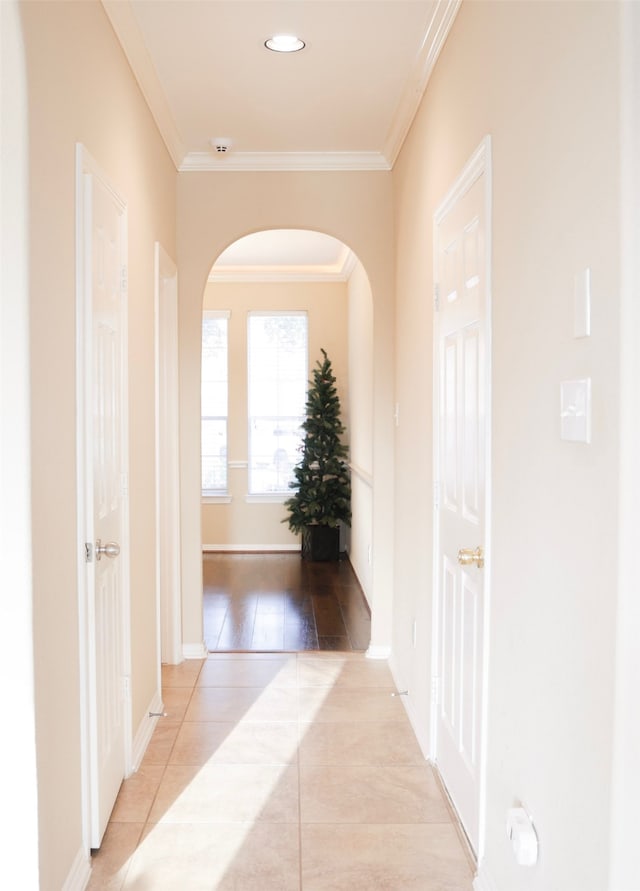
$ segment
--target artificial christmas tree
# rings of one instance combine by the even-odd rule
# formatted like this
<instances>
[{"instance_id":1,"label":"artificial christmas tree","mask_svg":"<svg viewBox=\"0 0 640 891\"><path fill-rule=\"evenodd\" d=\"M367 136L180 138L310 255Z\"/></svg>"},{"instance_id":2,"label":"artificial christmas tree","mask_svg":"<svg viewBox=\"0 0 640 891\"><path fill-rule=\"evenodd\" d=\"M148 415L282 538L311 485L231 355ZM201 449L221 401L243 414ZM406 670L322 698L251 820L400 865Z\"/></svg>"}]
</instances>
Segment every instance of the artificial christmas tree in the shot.
<instances>
[{"instance_id":1,"label":"artificial christmas tree","mask_svg":"<svg viewBox=\"0 0 640 891\"><path fill-rule=\"evenodd\" d=\"M351 492L349 471L346 459L348 451L341 438L345 431L340 417L341 411L331 364L326 352L322 349L323 361L317 360L307 395L306 418L302 425L305 434L301 448L302 459L294 469L295 480L289 484L296 493L284 503L290 515L284 520L293 532L302 534L302 557L311 560L337 560L339 556L339 526L341 522L350 526L351 516L350 500Z\"/></svg>"}]
</instances>

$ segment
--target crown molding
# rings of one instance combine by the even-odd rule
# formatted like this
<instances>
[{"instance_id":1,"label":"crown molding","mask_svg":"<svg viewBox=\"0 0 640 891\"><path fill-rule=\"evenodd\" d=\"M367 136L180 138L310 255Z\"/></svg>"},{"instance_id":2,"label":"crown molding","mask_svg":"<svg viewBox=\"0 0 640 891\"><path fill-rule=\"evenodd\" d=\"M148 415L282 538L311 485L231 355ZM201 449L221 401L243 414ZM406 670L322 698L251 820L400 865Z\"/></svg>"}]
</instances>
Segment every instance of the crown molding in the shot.
<instances>
[{"instance_id":1,"label":"crown molding","mask_svg":"<svg viewBox=\"0 0 640 891\"><path fill-rule=\"evenodd\" d=\"M345 281L348 281L354 271L357 264L357 258L355 253L345 245L346 254L343 263L342 272Z\"/></svg>"},{"instance_id":2,"label":"crown molding","mask_svg":"<svg viewBox=\"0 0 640 891\"><path fill-rule=\"evenodd\" d=\"M415 116L438 58L463 0L438 0L432 17L426 31L420 48L384 144L383 154L389 161L389 167L393 168Z\"/></svg>"},{"instance_id":3,"label":"crown molding","mask_svg":"<svg viewBox=\"0 0 640 891\"><path fill-rule=\"evenodd\" d=\"M218 267L214 264L208 276L208 283L251 283L288 282L334 282L343 283L348 281L355 267L357 259L352 250L345 245L339 259L335 264L313 265L230 266L222 265Z\"/></svg>"},{"instance_id":4,"label":"crown molding","mask_svg":"<svg viewBox=\"0 0 640 891\"><path fill-rule=\"evenodd\" d=\"M180 169L186 151L176 127L174 119L151 57L145 45L136 19L130 3L122 0L101 0L104 9L125 54L130 67L154 119L163 140L176 168Z\"/></svg>"},{"instance_id":5,"label":"crown molding","mask_svg":"<svg viewBox=\"0 0 640 891\"><path fill-rule=\"evenodd\" d=\"M286 281L291 282L347 282L347 276L340 272L326 271L321 267L284 267L231 267L223 271L218 272L212 271L208 278L208 282L213 283L274 283Z\"/></svg>"},{"instance_id":6,"label":"crown molding","mask_svg":"<svg viewBox=\"0 0 640 891\"><path fill-rule=\"evenodd\" d=\"M179 168L179 172L210 171L222 172L235 171L319 171L390 170L391 166L385 156L377 152L233 152L220 155L209 152L192 152L187 154Z\"/></svg>"}]
</instances>

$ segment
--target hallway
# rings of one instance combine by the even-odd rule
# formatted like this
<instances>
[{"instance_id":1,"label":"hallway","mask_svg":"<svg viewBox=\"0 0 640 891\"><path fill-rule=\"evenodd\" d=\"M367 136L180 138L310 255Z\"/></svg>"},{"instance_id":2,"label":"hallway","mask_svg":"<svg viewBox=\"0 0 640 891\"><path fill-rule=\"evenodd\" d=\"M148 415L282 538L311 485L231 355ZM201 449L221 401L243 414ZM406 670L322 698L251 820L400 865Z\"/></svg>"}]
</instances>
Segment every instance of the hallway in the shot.
<instances>
[{"instance_id":1,"label":"hallway","mask_svg":"<svg viewBox=\"0 0 640 891\"><path fill-rule=\"evenodd\" d=\"M167 717L159 723L139 771L122 785L101 850L93 857L92 891L321 891L471 891L472 866L431 768L425 763L399 698L391 696L395 689L386 662L368 660L360 653L314 653L288 654L211 654L208 659L163 667L163 696Z\"/></svg>"}]
</instances>

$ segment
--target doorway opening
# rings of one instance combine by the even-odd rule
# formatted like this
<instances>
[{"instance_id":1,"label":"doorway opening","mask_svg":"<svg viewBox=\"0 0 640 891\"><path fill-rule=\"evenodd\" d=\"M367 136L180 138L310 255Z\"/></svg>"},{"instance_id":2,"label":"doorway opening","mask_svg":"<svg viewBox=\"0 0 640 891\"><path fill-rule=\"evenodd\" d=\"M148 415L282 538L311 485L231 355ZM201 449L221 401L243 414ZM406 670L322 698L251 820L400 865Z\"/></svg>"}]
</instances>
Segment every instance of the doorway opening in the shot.
<instances>
[{"instance_id":1,"label":"doorway opening","mask_svg":"<svg viewBox=\"0 0 640 891\"><path fill-rule=\"evenodd\" d=\"M373 315L371 289L363 267L346 244L324 233L282 228L254 233L232 243L213 264L203 296L202 433L202 525L205 641L208 649L365 649L369 642L372 561L373 463L372 431L373 405ZM299 457L300 429L309 377L325 349L333 366L349 452L352 483L352 526L341 530L341 551L346 557L335 567L300 565L300 540L288 530L283 502L291 495L289 484ZM257 321L267 334L273 328L286 345L271 357L251 331ZM205 381L205 339L217 349L218 364L209 362ZM266 362L264 376L254 367L258 361ZM298 363L290 379L285 376ZM278 369L288 369L282 379ZM259 399L254 394L262 386Z\"/></svg>"}]
</instances>

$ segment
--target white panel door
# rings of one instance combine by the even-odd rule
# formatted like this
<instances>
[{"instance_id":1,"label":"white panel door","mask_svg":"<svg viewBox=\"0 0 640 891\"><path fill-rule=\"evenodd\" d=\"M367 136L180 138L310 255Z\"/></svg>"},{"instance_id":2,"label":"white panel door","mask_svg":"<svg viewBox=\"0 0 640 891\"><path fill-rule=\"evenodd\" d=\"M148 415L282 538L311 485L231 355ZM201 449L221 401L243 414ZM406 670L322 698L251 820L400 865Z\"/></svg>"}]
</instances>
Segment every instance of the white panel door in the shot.
<instances>
[{"instance_id":1,"label":"white panel door","mask_svg":"<svg viewBox=\"0 0 640 891\"><path fill-rule=\"evenodd\" d=\"M484 551L486 543L487 373L487 212L485 195L486 173L477 174L457 186L436 216L435 255L437 305L435 362L438 383L436 427L438 431L437 452L438 499L436 544L437 574L437 637L436 762L473 847L478 851L481 762L484 625Z\"/></svg>"},{"instance_id":2,"label":"white panel door","mask_svg":"<svg viewBox=\"0 0 640 891\"><path fill-rule=\"evenodd\" d=\"M87 673L90 836L91 848L99 847L126 769L130 724L126 650L128 640L127 555L127 473L125 421L126 411L126 208L99 175L85 172L82 178L83 188L84 302L84 448L86 469L84 483L87 561L86 568L86 635Z\"/></svg>"}]
</instances>

